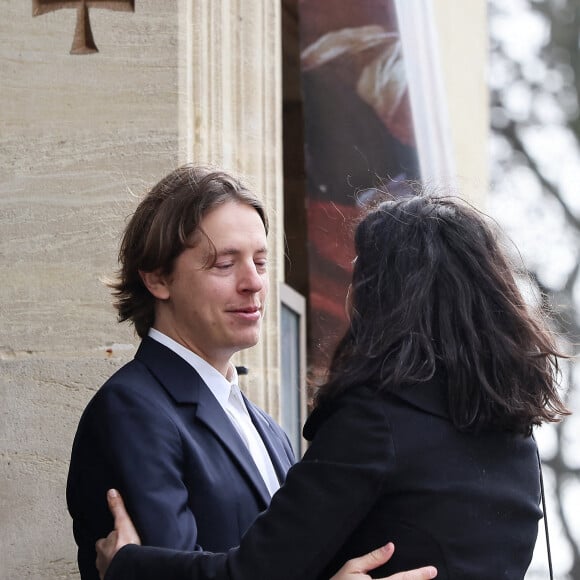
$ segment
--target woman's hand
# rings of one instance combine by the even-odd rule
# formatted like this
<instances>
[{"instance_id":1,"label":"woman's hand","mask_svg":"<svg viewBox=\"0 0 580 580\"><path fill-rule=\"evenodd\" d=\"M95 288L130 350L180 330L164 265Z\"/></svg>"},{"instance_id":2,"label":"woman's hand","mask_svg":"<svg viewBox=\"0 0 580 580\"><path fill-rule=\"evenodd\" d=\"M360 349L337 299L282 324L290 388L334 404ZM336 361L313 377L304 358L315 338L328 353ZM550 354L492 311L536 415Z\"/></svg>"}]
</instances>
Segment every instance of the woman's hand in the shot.
<instances>
[{"instance_id":1,"label":"woman's hand","mask_svg":"<svg viewBox=\"0 0 580 580\"><path fill-rule=\"evenodd\" d=\"M95 546L97 554L96 565L101 580L103 580L107 569L116 553L124 546L128 544L142 544L133 523L127 512L123 501L119 493L116 490L112 489L107 492L107 499L110 511L114 519L114 530L105 538L100 539L96 542Z\"/></svg>"},{"instance_id":2,"label":"woman's hand","mask_svg":"<svg viewBox=\"0 0 580 580\"><path fill-rule=\"evenodd\" d=\"M343 566L330 580L372 580L367 572L387 562L392 556L394 552L394 546L391 542L363 556L349 560ZM410 571L402 572L379 580L429 580L437 576L437 571L435 567L429 566Z\"/></svg>"}]
</instances>

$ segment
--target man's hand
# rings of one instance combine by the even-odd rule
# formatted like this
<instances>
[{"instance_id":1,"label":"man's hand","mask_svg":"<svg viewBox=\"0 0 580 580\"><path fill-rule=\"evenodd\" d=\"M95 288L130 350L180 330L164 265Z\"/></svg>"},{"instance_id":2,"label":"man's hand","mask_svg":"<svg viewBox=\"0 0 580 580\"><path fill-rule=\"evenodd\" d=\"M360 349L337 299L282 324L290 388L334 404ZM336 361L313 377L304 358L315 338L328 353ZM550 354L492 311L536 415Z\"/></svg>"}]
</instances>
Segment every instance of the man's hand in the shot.
<instances>
[{"instance_id":1,"label":"man's hand","mask_svg":"<svg viewBox=\"0 0 580 580\"><path fill-rule=\"evenodd\" d=\"M392 542L363 556L349 560L343 566L330 580L371 580L371 577L367 575L367 572L387 562L392 556L394 552L394 546ZM419 569L399 573L379 580L429 580L437 576L437 569L431 566L427 566Z\"/></svg>"},{"instance_id":2,"label":"man's hand","mask_svg":"<svg viewBox=\"0 0 580 580\"><path fill-rule=\"evenodd\" d=\"M95 545L97 554L96 565L101 580L103 580L106 572L113 558L119 549L128 544L140 544L141 542L133 523L127 512L123 501L119 493L116 490L112 489L107 492L107 499L110 511L114 519L114 529L107 537L98 540Z\"/></svg>"}]
</instances>

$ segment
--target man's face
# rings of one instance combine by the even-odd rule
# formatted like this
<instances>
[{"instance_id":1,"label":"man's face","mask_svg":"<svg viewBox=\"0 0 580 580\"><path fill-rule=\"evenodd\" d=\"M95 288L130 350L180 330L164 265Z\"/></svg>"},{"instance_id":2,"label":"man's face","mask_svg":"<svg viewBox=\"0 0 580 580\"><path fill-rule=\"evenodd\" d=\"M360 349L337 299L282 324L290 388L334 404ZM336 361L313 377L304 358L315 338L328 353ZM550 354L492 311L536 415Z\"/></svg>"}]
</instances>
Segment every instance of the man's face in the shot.
<instances>
[{"instance_id":1,"label":"man's face","mask_svg":"<svg viewBox=\"0 0 580 580\"><path fill-rule=\"evenodd\" d=\"M259 339L268 283L266 267L267 255L265 228L257 211L248 205L231 201L209 212L201 222L200 227L206 235L199 235L195 247L185 249L176 260L172 274L162 278L161 289L153 294L157 297L156 317L154 327L196 353L225 374L230 358L235 352L255 345ZM212 248L208 239L215 245L216 259L212 261Z\"/></svg>"}]
</instances>

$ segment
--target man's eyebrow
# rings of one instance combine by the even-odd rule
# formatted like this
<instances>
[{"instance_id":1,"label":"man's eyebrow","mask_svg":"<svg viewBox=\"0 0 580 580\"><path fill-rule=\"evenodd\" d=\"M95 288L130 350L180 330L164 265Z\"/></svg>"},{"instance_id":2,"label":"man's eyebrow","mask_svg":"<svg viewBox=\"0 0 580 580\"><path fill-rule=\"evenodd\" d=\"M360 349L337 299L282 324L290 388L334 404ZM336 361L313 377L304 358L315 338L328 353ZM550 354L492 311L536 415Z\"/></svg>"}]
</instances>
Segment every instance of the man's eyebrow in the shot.
<instances>
[{"instance_id":1,"label":"man's eyebrow","mask_svg":"<svg viewBox=\"0 0 580 580\"><path fill-rule=\"evenodd\" d=\"M236 255L240 253L240 250L239 250L235 248L224 248L216 251L216 256L221 256Z\"/></svg>"},{"instance_id":2,"label":"man's eyebrow","mask_svg":"<svg viewBox=\"0 0 580 580\"><path fill-rule=\"evenodd\" d=\"M229 248L224 248L216 250L216 256L220 257L222 256L237 255L241 253L240 249L233 247ZM268 254L268 248L264 246L253 252L256 254Z\"/></svg>"}]
</instances>

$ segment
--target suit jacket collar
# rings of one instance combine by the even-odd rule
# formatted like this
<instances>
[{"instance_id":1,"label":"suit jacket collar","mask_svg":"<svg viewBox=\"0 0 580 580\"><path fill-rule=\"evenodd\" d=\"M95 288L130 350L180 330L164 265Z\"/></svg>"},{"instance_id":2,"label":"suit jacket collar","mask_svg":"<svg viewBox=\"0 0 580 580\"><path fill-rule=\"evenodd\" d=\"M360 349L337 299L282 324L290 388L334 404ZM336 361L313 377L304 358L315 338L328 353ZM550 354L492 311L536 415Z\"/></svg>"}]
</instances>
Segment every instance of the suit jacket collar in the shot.
<instances>
[{"instance_id":1,"label":"suit jacket collar","mask_svg":"<svg viewBox=\"0 0 580 580\"><path fill-rule=\"evenodd\" d=\"M200 392L205 385L194 368L175 352L150 337L145 337L141 343L134 358L144 364L176 402L182 404L186 403L195 404L199 402Z\"/></svg>"},{"instance_id":2,"label":"suit jacket collar","mask_svg":"<svg viewBox=\"0 0 580 580\"><path fill-rule=\"evenodd\" d=\"M245 474L267 507L270 500L270 496L266 486L247 448L219 403L194 368L175 352L151 338L145 337L142 342L134 358L145 365L178 405L196 405L196 417L222 444L230 453L233 460ZM278 460L270 442L271 434L266 431L260 421L256 419L256 411L248 404L252 418L256 425L273 460L278 477L283 470Z\"/></svg>"}]
</instances>

